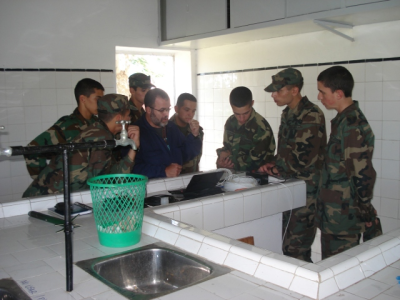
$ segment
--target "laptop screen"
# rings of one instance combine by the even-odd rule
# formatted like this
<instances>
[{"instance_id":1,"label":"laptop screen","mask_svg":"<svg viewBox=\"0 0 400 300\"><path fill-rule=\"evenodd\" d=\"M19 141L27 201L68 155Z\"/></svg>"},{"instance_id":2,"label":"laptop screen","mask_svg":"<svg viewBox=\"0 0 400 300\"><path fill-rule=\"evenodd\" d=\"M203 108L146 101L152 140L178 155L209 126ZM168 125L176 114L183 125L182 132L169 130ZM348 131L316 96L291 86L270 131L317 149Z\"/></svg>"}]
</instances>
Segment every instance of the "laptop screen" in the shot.
<instances>
[{"instance_id":1,"label":"laptop screen","mask_svg":"<svg viewBox=\"0 0 400 300\"><path fill-rule=\"evenodd\" d=\"M217 172L207 173L194 175L185 190L184 193L197 192L206 189L210 188L214 188L217 184L225 171L221 171Z\"/></svg>"},{"instance_id":2,"label":"laptop screen","mask_svg":"<svg viewBox=\"0 0 400 300\"><path fill-rule=\"evenodd\" d=\"M221 178L223 174L226 171L217 171L219 172L215 172L205 173L193 175L186 189L182 189L169 191L172 195L173 194L194 193L207 189L215 187Z\"/></svg>"}]
</instances>

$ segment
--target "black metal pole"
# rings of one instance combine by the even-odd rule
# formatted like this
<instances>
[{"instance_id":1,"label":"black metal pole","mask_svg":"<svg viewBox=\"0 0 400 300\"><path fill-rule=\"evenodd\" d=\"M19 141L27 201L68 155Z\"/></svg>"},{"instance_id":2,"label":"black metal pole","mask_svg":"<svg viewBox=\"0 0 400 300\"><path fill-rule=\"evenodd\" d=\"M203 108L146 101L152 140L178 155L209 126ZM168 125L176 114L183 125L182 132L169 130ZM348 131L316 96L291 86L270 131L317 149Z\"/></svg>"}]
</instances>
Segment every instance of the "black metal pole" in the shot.
<instances>
[{"instance_id":1,"label":"black metal pole","mask_svg":"<svg viewBox=\"0 0 400 300\"><path fill-rule=\"evenodd\" d=\"M67 144L62 144L47 146L37 146L27 147L17 146L9 147L12 149L11 156L14 156L28 154L35 154L55 152L62 152L63 158L64 195L65 214L64 221L65 243L66 269L66 291L71 292L73 289L73 264L72 240L73 228L71 220L70 197L69 159L68 152L76 149L99 148L113 148L117 145L115 140L105 140L100 142L71 143Z\"/></svg>"},{"instance_id":2,"label":"black metal pole","mask_svg":"<svg viewBox=\"0 0 400 300\"><path fill-rule=\"evenodd\" d=\"M63 161L64 183L64 195L65 215L64 222L65 244L66 268L66 291L71 292L73 289L73 268L72 264L73 262L72 241L73 227L71 224L70 194L69 183L70 180L69 175L69 163L68 150L64 148L63 153Z\"/></svg>"},{"instance_id":3,"label":"black metal pole","mask_svg":"<svg viewBox=\"0 0 400 300\"><path fill-rule=\"evenodd\" d=\"M71 143L67 144L61 144L46 146L28 146L30 147L14 146L10 147L12 150L12 156L22 155L29 154L36 154L56 152L61 152L66 149L71 151L75 149L99 148L114 148L116 144L115 140L103 140L105 141L97 142Z\"/></svg>"}]
</instances>

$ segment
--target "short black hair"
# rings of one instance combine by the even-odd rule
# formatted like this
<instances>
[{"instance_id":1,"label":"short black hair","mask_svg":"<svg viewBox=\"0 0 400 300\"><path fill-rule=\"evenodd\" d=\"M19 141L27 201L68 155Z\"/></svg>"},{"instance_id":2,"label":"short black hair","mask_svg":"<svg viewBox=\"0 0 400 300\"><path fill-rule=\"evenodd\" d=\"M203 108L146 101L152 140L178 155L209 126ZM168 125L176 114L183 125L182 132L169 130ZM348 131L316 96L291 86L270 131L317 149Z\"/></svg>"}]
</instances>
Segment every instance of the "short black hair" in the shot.
<instances>
[{"instance_id":1,"label":"short black hair","mask_svg":"<svg viewBox=\"0 0 400 300\"><path fill-rule=\"evenodd\" d=\"M246 87L242 86L233 89L230 94L229 98L230 102L230 104L236 107L243 107L251 103L253 99L251 90Z\"/></svg>"},{"instance_id":2,"label":"short black hair","mask_svg":"<svg viewBox=\"0 0 400 300\"><path fill-rule=\"evenodd\" d=\"M75 87L74 92L78 107L79 105L79 99L80 95L84 95L84 96L88 97L96 91L93 89L98 89L104 91L104 86L103 88L102 84L95 80L88 78L84 78L77 83Z\"/></svg>"},{"instance_id":3,"label":"short black hair","mask_svg":"<svg viewBox=\"0 0 400 300\"><path fill-rule=\"evenodd\" d=\"M346 98L352 96L352 92L354 85L354 80L351 74L345 67L339 66L333 66L321 72L318 76L317 81L322 83L325 87L330 88L333 93L338 90L342 90Z\"/></svg>"},{"instance_id":4,"label":"short black hair","mask_svg":"<svg viewBox=\"0 0 400 300\"><path fill-rule=\"evenodd\" d=\"M183 106L185 100L187 100L192 101L197 103L197 101L196 97L189 93L183 93L177 98L177 102L176 104L179 108Z\"/></svg>"},{"instance_id":5,"label":"short black hair","mask_svg":"<svg viewBox=\"0 0 400 300\"><path fill-rule=\"evenodd\" d=\"M145 107L151 107L154 105L156 97L159 97L166 100L170 100L170 99L167 93L163 90L159 88L155 88L150 90L146 93L144 100Z\"/></svg>"}]
</instances>

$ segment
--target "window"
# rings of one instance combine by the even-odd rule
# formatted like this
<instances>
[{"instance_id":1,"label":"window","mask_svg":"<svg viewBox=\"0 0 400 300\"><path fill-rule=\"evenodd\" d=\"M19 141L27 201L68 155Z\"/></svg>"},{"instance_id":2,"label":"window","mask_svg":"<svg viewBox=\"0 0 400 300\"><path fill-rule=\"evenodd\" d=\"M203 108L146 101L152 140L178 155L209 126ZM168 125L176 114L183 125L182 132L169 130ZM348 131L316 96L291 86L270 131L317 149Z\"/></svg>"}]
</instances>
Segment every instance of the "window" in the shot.
<instances>
[{"instance_id":1,"label":"window","mask_svg":"<svg viewBox=\"0 0 400 300\"><path fill-rule=\"evenodd\" d=\"M129 76L135 73L143 73L151 76L152 83L158 88L160 88L167 92L170 98L173 107L179 94L185 92L192 93L192 88L191 55L190 51L180 51L136 48L120 47L116 47L116 92L125 95L130 96L129 91L128 80Z\"/></svg>"}]
</instances>

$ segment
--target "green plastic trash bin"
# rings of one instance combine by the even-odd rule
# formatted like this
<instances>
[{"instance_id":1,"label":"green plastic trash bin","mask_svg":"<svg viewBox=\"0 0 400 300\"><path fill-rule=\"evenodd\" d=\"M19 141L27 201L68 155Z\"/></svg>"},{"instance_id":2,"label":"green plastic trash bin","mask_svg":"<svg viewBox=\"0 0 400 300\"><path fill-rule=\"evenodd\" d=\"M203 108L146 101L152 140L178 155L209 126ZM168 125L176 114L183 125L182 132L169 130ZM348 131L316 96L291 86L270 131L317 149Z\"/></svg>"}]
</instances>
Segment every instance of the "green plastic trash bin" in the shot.
<instances>
[{"instance_id":1,"label":"green plastic trash bin","mask_svg":"<svg viewBox=\"0 0 400 300\"><path fill-rule=\"evenodd\" d=\"M125 247L133 245L140 242L143 217L144 201L146 190L146 184L149 179L145 176L133 174L114 174L110 175L104 175L90 178L87 182L90 187L93 205L93 211L99 239L101 245L109 247Z\"/></svg>"}]
</instances>

